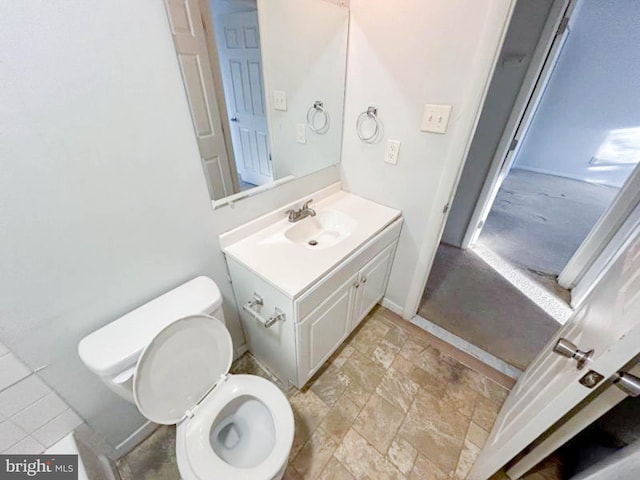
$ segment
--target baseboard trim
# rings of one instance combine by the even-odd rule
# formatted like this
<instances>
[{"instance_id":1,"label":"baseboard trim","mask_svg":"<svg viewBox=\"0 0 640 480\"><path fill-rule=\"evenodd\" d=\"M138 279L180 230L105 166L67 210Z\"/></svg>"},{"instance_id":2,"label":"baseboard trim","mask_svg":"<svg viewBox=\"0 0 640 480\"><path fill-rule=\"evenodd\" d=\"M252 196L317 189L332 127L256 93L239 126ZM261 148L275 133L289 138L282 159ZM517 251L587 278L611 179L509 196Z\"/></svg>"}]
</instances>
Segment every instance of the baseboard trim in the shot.
<instances>
[{"instance_id":1,"label":"baseboard trim","mask_svg":"<svg viewBox=\"0 0 640 480\"><path fill-rule=\"evenodd\" d=\"M116 458L121 458L129 453L140 443L158 428L158 425L152 422L147 421L122 442L115 446Z\"/></svg>"},{"instance_id":2,"label":"baseboard trim","mask_svg":"<svg viewBox=\"0 0 640 480\"><path fill-rule=\"evenodd\" d=\"M522 371L499 358L491 354L424 318L417 314L410 322L418 326L440 339L444 341L479 360L494 369L513 379L517 380L522 373Z\"/></svg>"},{"instance_id":3,"label":"baseboard trim","mask_svg":"<svg viewBox=\"0 0 640 480\"><path fill-rule=\"evenodd\" d=\"M235 351L235 356L234 361L236 360L249 351L248 346L245 342L244 344L240 345Z\"/></svg>"},{"instance_id":4,"label":"baseboard trim","mask_svg":"<svg viewBox=\"0 0 640 480\"><path fill-rule=\"evenodd\" d=\"M394 313L400 316L404 315L403 314L403 307L392 301L386 297L383 297L382 302L381 300L381 305Z\"/></svg>"},{"instance_id":5,"label":"baseboard trim","mask_svg":"<svg viewBox=\"0 0 640 480\"><path fill-rule=\"evenodd\" d=\"M520 165L512 167L514 169L549 175L568 179L586 183L618 189L622 188L621 186L615 185L608 182L597 182L580 177L576 176L572 176L568 174L547 169L535 167L524 165Z\"/></svg>"}]
</instances>

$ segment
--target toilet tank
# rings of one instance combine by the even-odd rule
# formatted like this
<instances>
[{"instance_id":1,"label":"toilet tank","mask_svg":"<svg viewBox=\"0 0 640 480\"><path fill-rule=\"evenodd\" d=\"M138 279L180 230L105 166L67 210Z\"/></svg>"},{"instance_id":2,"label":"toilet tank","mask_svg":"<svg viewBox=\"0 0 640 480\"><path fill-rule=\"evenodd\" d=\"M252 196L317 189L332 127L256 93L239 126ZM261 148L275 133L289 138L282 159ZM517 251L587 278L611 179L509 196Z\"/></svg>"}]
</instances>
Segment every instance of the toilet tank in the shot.
<instances>
[{"instance_id":1,"label":"toilet tank","mask_svg":"<svg viewBox=\"0 0 640 480\"><path fill-rule=\"evenodd\" d=\"M201 276L187 282L141 306L88 335L80 341L78 348L79 356L88 368L105 382L108 387L127 400L133 401L131 386L133 374L139 357L144 349L156 335L160 331L168 325L186 316L198 314L209 314L224 322L222 311L222 298L218 287L210 278Z\"/></svg>"}]
</instances>

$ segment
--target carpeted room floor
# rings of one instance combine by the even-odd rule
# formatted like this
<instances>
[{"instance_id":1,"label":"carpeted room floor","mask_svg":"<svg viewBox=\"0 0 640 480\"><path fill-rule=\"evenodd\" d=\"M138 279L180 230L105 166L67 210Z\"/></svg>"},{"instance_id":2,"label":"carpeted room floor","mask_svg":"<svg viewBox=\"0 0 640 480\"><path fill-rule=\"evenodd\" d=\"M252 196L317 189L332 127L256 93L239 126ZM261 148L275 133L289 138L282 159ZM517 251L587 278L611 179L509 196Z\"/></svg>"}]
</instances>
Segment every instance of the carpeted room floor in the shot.
<instances>
[{"instance_id":1,"label":"carpeted room floor","mask_svg":"<svg viewBox=\"0 0 640 480\"><path fill-rule=\"evenodd\" d=\"M499 191L481 234L478 243L490 249L509 262L546 275L558 275L619 191L615 188L561 177L517 169L512 169Z\"/></svg>"},{"instance_id":2,"label":"carpeted room floor","mask_svg":"<svg viewBox=\"0 0 640 480\"><path fill-rule=\"evenodd\" d=\"M562 290L555 281L555 277L562 269L617 193L617 189L534 172L514 169L503 183L478 243L480 248L490 250L520 270L534 281L540 283L555 296L568 301L568 292ZM421 316L514 366L522 370L530 363L561 325L471 250L464 251L444 244L439 247L419 311Z\"/></svg>"}]
</instances>

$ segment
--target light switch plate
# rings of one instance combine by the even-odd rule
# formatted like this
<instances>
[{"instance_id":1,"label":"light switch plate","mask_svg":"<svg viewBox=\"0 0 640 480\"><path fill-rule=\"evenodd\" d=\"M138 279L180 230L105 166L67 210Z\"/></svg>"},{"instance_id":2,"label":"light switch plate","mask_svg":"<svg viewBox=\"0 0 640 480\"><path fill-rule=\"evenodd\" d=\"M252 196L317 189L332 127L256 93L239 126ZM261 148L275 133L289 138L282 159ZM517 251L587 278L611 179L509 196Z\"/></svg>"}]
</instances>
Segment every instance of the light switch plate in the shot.
<instances>
[{"instance_id":1,"label":"light switch plate","mask_svg":"<svg viewBox=\"0 0 640 480\"><path fill-rule=\"evenodd\" d=\"M283 111L287 111L287 104L286 91L274 90L273 93L273 105L275 110Z\"/></svg>"},{"instance_id":2,"label":"light switch plate","mask_svg":"<svg viewBox=\"0 0 640 480\"><path fill-rule=\"evenodd\" d=\"M425 104L424 109L423 117L421 125L421 131L444 134L447 130L448 124L452 109L452 105L445 105Z\"/></svg>"},{"instance_id":3,"label":"light switch plate","mask_svg":"<svg viewBox=\"0 0 640 480\"><path fill-rule=\"evenodd\" d=\"M386 144L384 162L392 164L397 164L401 142L400 141L388 139Z\"/></svg>"},{"instance_id":4,"label":"light switch plate","mask_svg":"<svg viewBox=\"0 0 640 480\"><path fill-rule=\"evenodd\" d=\"M297 143L304 144L306 144L306 124L302 123L297 123L296 126L296 139Z\"/></svg>"}]
</instances>

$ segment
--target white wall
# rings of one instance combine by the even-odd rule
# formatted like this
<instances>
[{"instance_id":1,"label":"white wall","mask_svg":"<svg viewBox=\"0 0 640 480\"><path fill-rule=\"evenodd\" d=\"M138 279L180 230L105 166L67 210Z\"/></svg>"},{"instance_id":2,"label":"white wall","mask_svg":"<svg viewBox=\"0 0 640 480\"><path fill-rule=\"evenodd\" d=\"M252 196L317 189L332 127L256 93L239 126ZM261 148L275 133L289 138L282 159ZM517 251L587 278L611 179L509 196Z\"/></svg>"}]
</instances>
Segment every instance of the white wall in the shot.
<instances>
[{"instance_id":1,"label":"white wall","mask_svg":"<svg viewBox=\"0 0 640 480\"><path fill-rule=\"evenodd\" d=\"M217 240L217 234L337 180L337 169L331 168L214 212L211 207L163 3L157 0L72 0L54 3L40 0L0 3L0 190L0 339L32 370L38 370L38 375L114 447L144 423L136 408L113 395L85 368L77 354L77 343L85 335L139 305L197 275L210 275L222 288L228 325L237 347L244 342L233 295Z\"/></svg>"},{"instance_id":2,"label":"white wall","mask_svg":"<svg viewBox=\"0 0 640 480\"><path fill-rule=\"evenodd\" d=\"M640 42L640 10L635 0L621 0L613 2L582 1L571 20L569 35L545 93L518 156L515 167L529 169L585 181L620 187L633 169L633 164L621 166L593 165L589 163L594 156L601 156L598 150L612 130L633 129L627 141L635 151L634 156L640 160L640 52Z\"/></svg>"},{"instance_id":3,"label":"white wall","mask_svg":"<svg viewBox=\"0 0 640 480\"><path fill-rule=\"evenodd\" d=\"M405 220L386 298L402 306L411 296L410 285L426 279L426 272L437 247L444 217L443 208L450 198L472 133L482 99L510 12L510 2L506 0L435 0L427 2L423 0L352 0L349 40L349 54L342 163L343 180L347 189L356 194L402 210ZM397 167L383 162L384 141L372 146L359 141L353 128L357 115L370 105L377 105L385 130L385 137L402 141ZM454 105L448 133L444 135L419 132L424 103L441 103ZM403 313L411 317L416 311Z\"/></svg>"},{"instance_id":4,"label":"white wall","mask_svg":"<svg viewBox=\"0 0 640 480\"><path fill-rule=\"evenodd\" d=\"M266 102L268 109L271 150L276 179L292 175L298 177L339 162L341 149L345 75L347 54L347 34L349 22L349 9L332 3L316 0L262 0L257 3L260 22L261 48L264 67ZM316 100L322 100L331 118L330 129L323 135L319 135L306 128L306 144L298 143L296 139L296 124L306 124L306 113ZM272 94L275 89L285 91L287 96L287 111L278 111L273 108Z\"/></svg>"}]
</instances>

